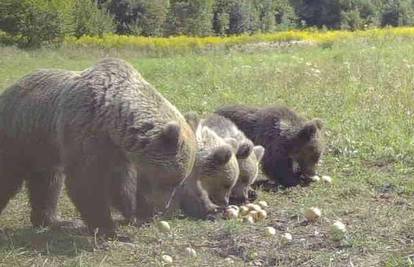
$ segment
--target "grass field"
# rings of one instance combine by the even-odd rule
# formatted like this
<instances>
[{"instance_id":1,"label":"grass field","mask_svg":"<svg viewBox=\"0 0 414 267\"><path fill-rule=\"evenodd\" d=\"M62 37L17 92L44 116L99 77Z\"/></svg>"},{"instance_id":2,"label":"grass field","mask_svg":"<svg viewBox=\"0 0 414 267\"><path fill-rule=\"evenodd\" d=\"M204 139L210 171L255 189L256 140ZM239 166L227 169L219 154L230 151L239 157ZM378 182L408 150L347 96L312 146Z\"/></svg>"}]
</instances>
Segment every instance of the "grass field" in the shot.
<instances>
[{"instance_id":1,"label":"grass field","mask_svg":"<svg viewBox=\"0 0 414 267\"><path fill-rule=\"evenodd\" d=\"M232 266L225 258L230 256L236 266L409 266L414 257L414 47L411 42L389 40L354 40L347 42L336 42L328 46L290 47L270 49L259 49L243 53L239 51L218 51L167 57L144 57L139 51L123 50L87 50L73 49L22 51L12 48L0 48L0 88L4 88L23 75L38 68L62 68L80 70L91 65L99 58L107 55L122 57L131 63L174 104L182 111L210 112L222 104L241 103L254 105L287 104L308 118L319 117L325 121L327 150L319 171L332 176L334 180L332 185L317 183L305 188L296 188L273 193L259 191L259 197L270 204L268 220L254 225L229 221L208 222L177 219L171 221L172 234L162 234L153 226L139 229L122 225L120 232L131 236L135 241L134 245L127 245L117 242L109 243L105 249L94 249L92 237L53 231L37 231L30 228L27 200L24 193L19 194L0 216L0 266L161 266L161 254L173 255L175 266ZM332 222L338 219L347 225L348 233L346 239L339 242L330 240L327 232ZM317 223L304 225L303 210L311 205L322 208L323 217ZM60 204L60 210L64 218L78 218L78 214L64 195ZM199 255L195 258L186 257L183 249L188 246L194 247ZM280 235L286 232L293 234L293 241L287 245L281 242ZM277 234L271 238L264 233L265 225L277 228Z\"/></svg>"}]
</instances>

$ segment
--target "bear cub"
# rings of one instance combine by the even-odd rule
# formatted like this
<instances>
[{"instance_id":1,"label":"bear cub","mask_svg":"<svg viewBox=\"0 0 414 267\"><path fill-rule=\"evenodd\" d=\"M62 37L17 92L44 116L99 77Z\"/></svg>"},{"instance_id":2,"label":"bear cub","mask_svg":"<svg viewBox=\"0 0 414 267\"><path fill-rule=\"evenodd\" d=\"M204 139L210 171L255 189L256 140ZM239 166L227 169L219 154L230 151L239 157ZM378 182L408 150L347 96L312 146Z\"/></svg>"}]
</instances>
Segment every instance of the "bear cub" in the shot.
<instances>
[{"instance_id":1,"label":"bear cub","mask_svg":"<svg viewBox=\"0 0 414 267\"><path fill-rule=\"evenodd\" d=\"M266 149L262 161L262 168L265 175L272 180L284 186L288 187L297 185L303 181L308 182L310 177L316 174L316 168L324 149L322 137L323 122L319 119L307 120L289 108L284 106L272 106L260 108L237 105L230 105L219 108L216 113L225 117L233 121L243 133L257 145L261 145Z\"/></svg>"},{"instance_id":2,"label":"bear cub","mask_svg":"<svg viewBox=\"0 0 414 267\"><path fill-rule=\"evenodd\" d=\"M243 204L255 200L255 193L250 187L255 181L258 175L259 164L264 154L264 150L263 146L259 145L254 146L251 140L247 138L243 132L239 130L237 126L230 120L222 116L216 114L212 114L203 119L203 124L209 127L222 138L226 140L236 140L238 149L237 148L236 157L239 165L240 173L236 184L232 190L231 195L231 204Z\"/></svg>"},{"instance_id":3,"label":"bear cub","mask_svg":"<svg viewBox=\"0 0 414 267\"><path fill-rule=\"evenodd\" d=\"M239 166L234 152L238 148L231 145L237 145L234 139L230 144L218 135L201 121L200 123L197 115L193 113L184 114L190 125L194 126L198 147L194 167L190 175L178 192L169 215L180 207L185 215L196 218L204 219L209 216L213 216L229 204L230 194L239 176Z\"/></svg>"}]
</instances>

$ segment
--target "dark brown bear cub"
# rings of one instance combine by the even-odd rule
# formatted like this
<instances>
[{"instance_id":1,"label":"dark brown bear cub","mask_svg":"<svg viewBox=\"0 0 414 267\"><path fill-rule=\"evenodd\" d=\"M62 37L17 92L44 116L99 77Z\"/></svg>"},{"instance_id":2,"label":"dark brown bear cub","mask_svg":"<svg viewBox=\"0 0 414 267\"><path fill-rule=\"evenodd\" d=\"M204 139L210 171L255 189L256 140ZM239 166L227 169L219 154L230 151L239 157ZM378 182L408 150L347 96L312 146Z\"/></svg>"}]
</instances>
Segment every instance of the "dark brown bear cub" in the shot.
<instances>
[{"instance_id":1,"label":"dark brown bear cub","mask_svg":"<svg viewBox=\"0 0 414 267\"><path fill-rule=\"evenodd\" d=\"M257 145L261 145L265 148L265 152L262 162L262 167L264 172L269 178L286 187L294 186L316 174L315 169L323 151L321 131L323 125L321 119L314 119L308 121L289 108L282 106L273 106L261 108L250 107L238 105L220 107L216 112L217 113L233 121L245 134L250 139Z\"/></svg>"}]
</instances>

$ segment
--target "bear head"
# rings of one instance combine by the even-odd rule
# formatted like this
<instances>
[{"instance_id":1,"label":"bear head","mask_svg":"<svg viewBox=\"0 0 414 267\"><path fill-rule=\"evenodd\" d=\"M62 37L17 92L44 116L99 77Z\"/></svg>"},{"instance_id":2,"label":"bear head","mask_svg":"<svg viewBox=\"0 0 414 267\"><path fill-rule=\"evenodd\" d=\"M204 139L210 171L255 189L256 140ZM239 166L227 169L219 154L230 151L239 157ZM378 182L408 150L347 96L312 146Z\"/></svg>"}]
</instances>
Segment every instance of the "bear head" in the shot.
<instances>
[{"instance_id":1,"label":"bear head","mask_svg":"<svg viewBox=\"0 0 414 267\"><path fill-rule=\"evenodd\" d=\"M237 148L233 146L236 142L233 140L225 140L221 138L209 128L204 126L198 126L196 134L199 149L196 156L196 161L192 172L190 176L179 190L176 199L174 199L173 204L169 212L168 216L174 214L179 207L185 215L195 218L204 219L210 216L214 216L219 210L228 205L230 192L236 181L239 174L239 170L237 161L235 154ZM187 117L187 121L192 125L191 121Z\"/></svg>"},{"instance_id":2,"label":"bear head","mask_svg":"<svg viewBox=\"0 0 414 267\"><path fill-rule=\"evenodd\" d=\"M231 195L231 204L240 204L247 203L249 199L248 193L251 185L253 184L257 177L259 168L259 164L264 154L265 150L262 146L253 146L253 143L249 140L248 140L240 144L236 155L239 166L240 172L239 177L235 185L232 190Z\"/></svg>"},{"instance_id":3,"label":"bear head","mask_svg":"<svg viewBox=\"0 0 414 267\"><path fill-rule=\"evenodd\" d=\"M308 178L316 174L316 168L324 149L321 131L323 127L323 122L319 119L312 119L314 120L307 121L295 134L292 138L290 144L291 144L289 154L290 158L298 165L300 174L303 178Z\"/></svg>"},{"instance_id":4,"label":"bear head","mask_svg":"<svg viewBox=\"0 0 414 267\"><path fill-rule=\"evenodd\" d=\"M237 181L239 174L239 166L234 152L236 148L234 146L238 142L230 142L234 145L229 145L229 140L224 140L208 127L200 125L197 130L196 136L197 138L199 150L197 154L195 166L193 174L200 182L202 187L207 193L210 199L214 204L222 207L228 205L231 191Z\"/></svg>"},{"instance_id":5,"label":"bear head","mask_svg":"<svg viewBox=\"0 0 414 267\"><path fill-rule=\"evenodd\" d=\"M176 190L190 174L194 166L197 149L197 145L194 132L189 124L188 125L183 118L183 122L172 121L167 123L161 127L158 133L148 138L143 138L137 142L142 149L137 154L133 151L129 153L129 159L136 165L138 176L138 189L139 199L145 200L145 204L140 204L142 210L146 210L148 212L142 211L145 215L137 217L151 217L157 212L163 212L171 200Z\"/></svg>"}]
</instances>

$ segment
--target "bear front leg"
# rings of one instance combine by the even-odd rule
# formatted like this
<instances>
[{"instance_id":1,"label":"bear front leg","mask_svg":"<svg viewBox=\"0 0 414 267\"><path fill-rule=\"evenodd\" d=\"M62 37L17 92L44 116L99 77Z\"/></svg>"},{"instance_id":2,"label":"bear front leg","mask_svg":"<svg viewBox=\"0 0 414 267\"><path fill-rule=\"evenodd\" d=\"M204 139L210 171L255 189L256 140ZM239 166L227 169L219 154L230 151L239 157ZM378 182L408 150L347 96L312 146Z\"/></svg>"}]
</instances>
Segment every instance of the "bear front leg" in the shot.
<instances>
[{"instance_id":1,"label":"bear front leg","mask_svg":"<svg viewBox=\"0 0 414 267\"><path fill-rule=\"evenodd\" d=\"M183 211L185 215L195 218L204 219L210 219L212 220L219 215L223 208L218 206L211 201L207 192L202 186L199 180L194 179L194 177L190 177L188 182L184 186L181 190L179 196L179 200L180 206Z\"/></svg>"},{"instance_id":2,"label":"bear front leg","mask_svg":"<svg viewBox=\"0 0 414 267\"><path fill-rule=\"evenodd\" d=\"M288 158L281 161L280 166L276 172L277 174L280 178L280 184L286 187L292 187L297 185L300 184L301 180L299 176L294 172L292 159Z\"/></svg>"},{"instance_id":3,"label":"bear front leg","mask_svg":"<svg viewBox=\"0 0 414 267\"><path fill-rule=\"evenodd\" d=\"M62 173L49 169L51 170L40 171L32 173L28 179L28 185L29 197L32 209L31 214L31 222L34 227L48 226L58 222L57 209L58 201L63 184L64 176Z\"/></svg>"},{"instance_id":4,"label":"bear front leg","mask_svg":"<svg viewBox=\"0 0 414 267\"><path fill-rule=\"evenodd\" d=\"M258 198L258 194L257 193L254 189L249 186L247 194L248 196L248 202L253 202Z\"/></svg>"},{"instance_id":5,"label":"bear front leg","mask_svg":"<svg viewBox=\"0 0 414 267\"><path fill-rule=\"evenodd\" d=\"M264 162L263 167L264 173L271 179L286 187L290 187L298 185L301 181L299 176L295 175L292 164L292 160L288 158L280 158L273 161L268 161Z\"/></svg>"},{"instance_id":6,"label":"bear front leg","mask_svg":"<svg viewBox=\"0 0 414 267\"><path fill-rule=\"evenodd\" d=\"M112 175L110 188L111 192L111 196L112 206L119 211L129 224L135 222L136 210L136 206L137 174L135 169L131 164L126 164L117 168Z\"/></svg>"},{"instance_id":7,"label":"bear front leg","mask_svg":"<svg viewBox=\"0 0 414 267\"><path fill-rule=\"evenodd\" d=\"M115 228L110 211L110 192L109 188L110 178L109 170L106 168L111 165L104 162L100 163L81 159L80 157L79 161L72 164L66 168L67 172L67 176L66 183L69 196L80 213L82 218L88 227L90 232L109 238L116 237Z\"/></svg>"},{"instance_id":8,"label":"bear front leg","mask_svg":"<svg viewBox=\"0 0 414 267\"><path fill-rule=\"evenodd\" d=\"M0 152L0 214L6 206L11 198L15 196L20 189L23 183L23 174L17 160L9 159L10 160L5 159L6 155Z\"/></svg>"},{"instance_id":9,"label":"bear front leg","mask_svg":"<svg viewBox=\"0 0 414 267\"><path fill-rule=\"evenodd\" d=\"M155 214L155 211L153 205L147 201L147 200L143 191L142 193L142 188L138 187L136 191L136 217L137 225L140 226L151 221Z\"/></svg>"}]
</instances>

